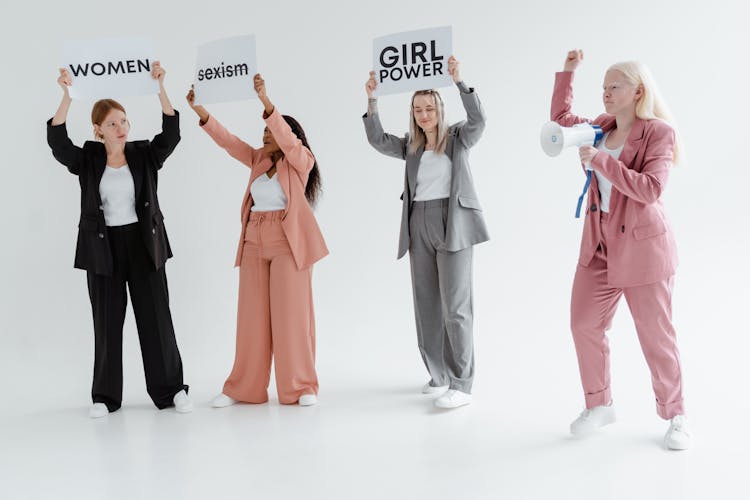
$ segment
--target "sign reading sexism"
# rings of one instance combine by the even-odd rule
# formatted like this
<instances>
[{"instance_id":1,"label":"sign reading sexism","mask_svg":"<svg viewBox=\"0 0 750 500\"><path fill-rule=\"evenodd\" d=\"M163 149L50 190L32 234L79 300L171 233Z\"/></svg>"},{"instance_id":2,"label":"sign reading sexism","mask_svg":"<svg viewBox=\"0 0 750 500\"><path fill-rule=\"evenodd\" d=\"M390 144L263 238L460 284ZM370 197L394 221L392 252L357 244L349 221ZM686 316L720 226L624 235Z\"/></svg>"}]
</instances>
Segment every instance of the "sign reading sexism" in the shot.
<instances>
[{"instance_id":1,"label":"sign reading sexism","mask_svg":"<svg viewBox=\"0 0 750 500\"><path fill-rule=\"evenodd\" d=\"M375 94L382 95L451 86L453 81L447 71L447 61L452 52L452 27L435 28L399 33L373 39L373 68L378 85Z\"/></svg>"},{"instance_id":2,"label":"sign reading sexism","mask_svg":"<svg viewBox=\"0 0 750 500\"><path fill-rule=\"evenodd\" d=\"M72 85L69 89L70 96L74 99L91 100L138 95L158 94L159 90L158 81L151 77L151 67L154 60L154 45L150 39L143 37L128 37L124 38L111 38L82 41L65 41L63 52L63 67L67 69L72 79Z\"/></svg>"},{"instance_id":3,"label":"sign reading sexism","mask_svg":"<svg viewBox=\"0 0 750 500\"><path fill-rule=\"evenodd\" d=\"M206 104L244 100L257 96L253 88L253 78L256 73L256 44L254 35L232 37L209 42L198 47L194 82L195 104Z\"/></svg>"}]
</instances>

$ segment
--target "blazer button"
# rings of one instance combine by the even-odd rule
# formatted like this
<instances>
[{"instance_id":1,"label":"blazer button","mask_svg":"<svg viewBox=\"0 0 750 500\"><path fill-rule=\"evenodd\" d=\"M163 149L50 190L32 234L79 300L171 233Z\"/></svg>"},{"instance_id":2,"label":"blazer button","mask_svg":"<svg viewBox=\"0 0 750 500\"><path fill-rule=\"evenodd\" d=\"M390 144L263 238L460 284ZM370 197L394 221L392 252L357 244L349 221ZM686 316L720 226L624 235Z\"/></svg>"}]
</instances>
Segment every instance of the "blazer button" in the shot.
<instances>
[{"instance_id":1,"label":"blazer button","mask_svg":"<svg viewBox=\"0 0 750 500\"><path fill-rule=\"evenodd\" d=\"M98 232L98 236L101 240L102 239L104 238L104 234L100 232L99 234Z\"/></svg>"},{"instance_id":2,"label":"blazer button","mask_svg":"<svg viewBox=\"0 0 750 500\"><path fill-rule=\"evenodd\" d=\"M152 234L156 235L154 234L156 234L156 229L154 228L152 228Z\"/></svg>"},{"instance_id":3,"label":"blazer button","mask_svg":"<svg viewBox=\"0 0 750 500\"><path fill-rule=\"evenodd\" d=\"M595 203L591 205L590 210L592 212L596 212L597 210L597 206Z\"/></svg>"},{"instance_id":4,"label":"blazer button","mask_svg":"<svg viewBox=\"0 0 750 500\"><path fill-rule=\"evenodd\" d=\"M101 205L98 207L100 211L103 211L103 205Z\"/></svg>"},{"instance_id":5,"label":"blazer button","mask_svg":"<svg viewBox=\"0 0 750 500\"><path fill-rule=\"evenodd\" d=\"M149 207L150 204L147 200L144 204L145 207Z\"/></svg>"}]
</instances>

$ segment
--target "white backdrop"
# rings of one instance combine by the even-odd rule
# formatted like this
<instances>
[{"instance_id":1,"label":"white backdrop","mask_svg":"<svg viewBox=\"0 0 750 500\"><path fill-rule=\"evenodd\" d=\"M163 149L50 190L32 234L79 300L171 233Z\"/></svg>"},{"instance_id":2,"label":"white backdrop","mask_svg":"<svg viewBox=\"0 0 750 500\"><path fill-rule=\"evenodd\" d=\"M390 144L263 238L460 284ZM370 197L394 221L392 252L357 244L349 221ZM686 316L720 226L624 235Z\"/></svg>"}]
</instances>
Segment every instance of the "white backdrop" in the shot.
<instances>
[{"instance_id":1,"label":"white backdrop","mask_svg":"<svg viewBox=\"0 0 750 500\"><path fill-rule=\"evenodd\" d=\"M21 3L0 20L4 67L1 136L4 151L1 205L0 367L1 411L7 417L55 407L86 408L93 355L92 325L84 272L72 269L79 208L78 180L52 158L45 140L45 121L55 112L61 93L55 82L63 40L144 34L154 37L172 102L181 113L182 141L161 172L159 195L175 257L167 265L172 311L188 384L198 405L219 391L233 360L237 275L232 267L239 229L239 206L250 172L214 145L184 101L194 70L196 45L220 37L254 33L257 37L258 68L266 80L269 96L281 112L295 116L305 128L323 176L324 193L316 212L331 252L314 270L321 401L337 398L331 388L408 382L417 388L426 378L417 353L407 259L395 261L404 164L377 154L367 143L360 117L367 107L364 86L370 67L372 37L395 32L451 24L463 79L479 93L488 119L485 135L472 152L471 164L492 240L475 249L476 398L484 398L501 411L544 414L563 430L582 405L576 362L568 327L568 307L582 224L572 214L583 181L574 149L549 160L538 146L539 127L548 119L553 79L570 48L583 48L586 56L576 76L574 113L592 117L602 112L600 90L605 68L619 60L638 59L649 65L678 122L688 162L673 169L664 199L677 238L681 261L676 281L674 316L683 356L688 410L703 436L748 414L747 381L748 326L743 313L750 302L748 256L746 124L748 82L746 8L733 1L527 2L296 2L262 3L213 1L208 5L132 0L119 7L77 0L49 4L41 14L32 3ZM612 331L614 398L654 418L650 382L624 302ZM264 126L258 101L208 106L231 131L258 146ZM125 402L148 404L132 313L129 308L125 334ZM123 99L132 125L130 139L151 138L161 126L157 97ZM400 135L407 130L409 95L381 97L379 105L385 129ZM91 138L90 103L74 102L67 122L71 138L78 144ZM442 90L450 121L464 119L456 89Z\"/></svg>"}]
</instances>

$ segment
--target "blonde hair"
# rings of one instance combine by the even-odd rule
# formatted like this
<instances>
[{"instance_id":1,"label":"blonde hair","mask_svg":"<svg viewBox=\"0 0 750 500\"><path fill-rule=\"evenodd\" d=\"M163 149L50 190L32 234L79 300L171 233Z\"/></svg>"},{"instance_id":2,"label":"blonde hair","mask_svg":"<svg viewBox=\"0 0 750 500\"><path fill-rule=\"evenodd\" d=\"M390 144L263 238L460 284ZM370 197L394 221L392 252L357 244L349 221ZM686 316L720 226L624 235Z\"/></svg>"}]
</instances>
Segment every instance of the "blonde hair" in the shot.
<instances>
[{"instance_id":1,"label":"blonde hair","mask_svg":"<svg viewBox=\"0 0 750 500\"><path fill-rule=\"evenodd\" d=\"M436 111L438 117L437 130L437 140L435 153L442 154L445 150L447 142L447 125L445 121L444 105L440 94L435 90L421 90L414 93L411 100L409 134L409 152L414 153L422 146L426 144L426 134L419 126L414 115L414 101L417 96L422 95L432 95L434 100Z\"/></svg>"},{"instance_id":2,"label":"blonde hair","mask_svg":"<svg viewBox=\"0 0 750 500\"><path fill-rule=\"evenodd\" d=\"M635 61L625 61L609 66L608 71L616 70L622 73L630 85L642 87L642 95L636 104L635 113L638 118L646 120L659 119L669 124L675 132L675 140L673 156L673 163L677 164L681 158L681 144L676 126L673 117L660 93L655 81L648 68L642 63Z\"/></svg>"}]
</instances>

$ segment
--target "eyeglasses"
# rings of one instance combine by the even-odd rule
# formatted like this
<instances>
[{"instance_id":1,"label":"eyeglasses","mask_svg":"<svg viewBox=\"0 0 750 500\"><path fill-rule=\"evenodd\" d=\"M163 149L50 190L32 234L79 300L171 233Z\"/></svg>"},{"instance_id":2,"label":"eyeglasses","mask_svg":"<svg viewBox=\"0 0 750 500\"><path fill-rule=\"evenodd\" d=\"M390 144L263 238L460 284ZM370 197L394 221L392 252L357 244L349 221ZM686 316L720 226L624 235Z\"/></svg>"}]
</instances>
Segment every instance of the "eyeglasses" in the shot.
<instances>
[{"instance_id":1,"label":"eyeglasses","mask_svg":"<svg viewBox=\"0 0 750 500\"><path fill-rule=\"evenodd\" d=\"M105 122L100 125L101 128L103 128L111 130L115 129L118 126L124 126L128 124L128 122L127 118L122 118L119 122L114 120L112 121Z\"/></svg>"}]
</instances>

